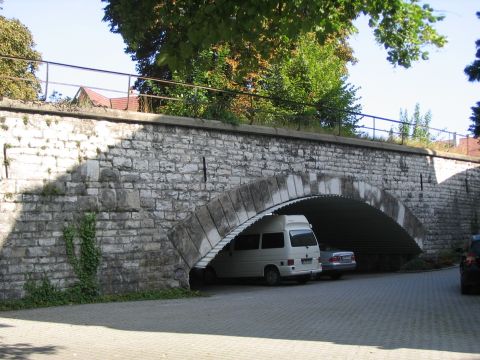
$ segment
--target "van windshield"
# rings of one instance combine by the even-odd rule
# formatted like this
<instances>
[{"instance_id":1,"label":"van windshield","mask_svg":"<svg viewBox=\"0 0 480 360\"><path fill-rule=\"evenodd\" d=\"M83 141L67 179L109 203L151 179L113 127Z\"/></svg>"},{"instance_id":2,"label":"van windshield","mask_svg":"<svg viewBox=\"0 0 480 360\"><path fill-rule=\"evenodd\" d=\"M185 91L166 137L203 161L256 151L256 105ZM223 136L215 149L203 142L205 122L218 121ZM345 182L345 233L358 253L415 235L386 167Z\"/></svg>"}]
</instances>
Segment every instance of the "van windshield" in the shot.
<instances>
[{"instance_id":1,"label":"van windshield","mask_svg":"<svg viewBox=\"0 0 480 360\"><path fill-rule=\"evenodd\" d=\"M290 230L289 235L290 233L290 238L292 247L317 246L317 242L314 233L309 229L301 229L297 230Z\"/></svg>"}]
</instances>

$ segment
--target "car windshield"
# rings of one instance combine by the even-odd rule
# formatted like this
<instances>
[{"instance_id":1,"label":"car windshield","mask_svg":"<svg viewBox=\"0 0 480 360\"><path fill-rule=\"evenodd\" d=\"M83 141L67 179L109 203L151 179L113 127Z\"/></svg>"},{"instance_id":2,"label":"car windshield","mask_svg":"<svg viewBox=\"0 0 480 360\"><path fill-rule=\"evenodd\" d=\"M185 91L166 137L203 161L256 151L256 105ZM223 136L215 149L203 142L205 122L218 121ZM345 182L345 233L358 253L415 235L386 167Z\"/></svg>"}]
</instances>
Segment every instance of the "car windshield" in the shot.
<instances>
[{"instance_id":1,"label":"car windshield","mask_svg":"<svg viewBox=\"0 0 480 360\"><path fill-rule=\"evenodd\" d=\"M308 229L301 229L297 230L290 230L289 235L290 233L290 238L292 247L313 246L317 245L317 242L314 234L312 230Z\"/></svg>"}]
</instances>

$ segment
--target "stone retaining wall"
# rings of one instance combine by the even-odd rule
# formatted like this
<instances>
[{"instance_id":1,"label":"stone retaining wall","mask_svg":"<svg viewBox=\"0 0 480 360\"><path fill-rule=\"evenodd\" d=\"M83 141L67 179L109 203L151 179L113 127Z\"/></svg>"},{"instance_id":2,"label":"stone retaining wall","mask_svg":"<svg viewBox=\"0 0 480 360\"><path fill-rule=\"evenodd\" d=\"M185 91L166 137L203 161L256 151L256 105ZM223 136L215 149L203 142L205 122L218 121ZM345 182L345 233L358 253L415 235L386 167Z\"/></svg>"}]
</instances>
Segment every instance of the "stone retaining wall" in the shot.
<instances>
[{"instance_id":1,"label":"stone retaining wall","mask_svg":"<svg viewBox=\"0 0 480 360\"><path fill-rule=\"evenodd\" d=\"M101 110L82 112L25 104L3 100L0 104L0 145L2 162L0 184L0 299L18 298L23 295L23 286L29 273L38 278L44 274L57 286L64 287L76 280L66 258L62 235L65 225L74 223L87 211L97 211L97 240L102 252L102 261L99 276L103 292L110 293L156 288L188 286L188 265L167 236L168 232L202 206L212 207L225 192L262 179L295 174L329 174L370 184L388 193L406 206L426 228L424 251L433 251L450 246L455 241L468 237L474 212L479 213L480 174L478 159L442 154L355 139L347 139L251 126L234 127L216 122L163 116Z\"/></svg>"}]
</instances>

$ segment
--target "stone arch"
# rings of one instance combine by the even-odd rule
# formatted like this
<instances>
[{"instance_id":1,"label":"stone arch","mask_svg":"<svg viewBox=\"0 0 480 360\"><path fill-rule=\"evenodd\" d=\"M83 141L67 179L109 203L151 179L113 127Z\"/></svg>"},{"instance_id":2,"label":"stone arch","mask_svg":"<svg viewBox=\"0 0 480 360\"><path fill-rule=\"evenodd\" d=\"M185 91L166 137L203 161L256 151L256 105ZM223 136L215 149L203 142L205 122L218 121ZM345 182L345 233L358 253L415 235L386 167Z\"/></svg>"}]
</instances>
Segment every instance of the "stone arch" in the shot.
<instances>
[{"instance_id":1,"label":"stone arch","mask_svg":"<svg viewBox=\"0 0 480 360\"><path fill-rule=\"evenodd\" d=\"M197 209L186 219L177 225L169 232L168 237L190 269L194 267L205 267L218 252L236 236L249 226L267 214L294 203L322 196L339 196L363 202L379 210L392 219L408 233L418 246L422 250L425 233L423 225L408 208L392 195L379 188L353 178L323 174L309 173L269 177L261 179L226 192L205 205Z\"/></svg>"}]
</instances>

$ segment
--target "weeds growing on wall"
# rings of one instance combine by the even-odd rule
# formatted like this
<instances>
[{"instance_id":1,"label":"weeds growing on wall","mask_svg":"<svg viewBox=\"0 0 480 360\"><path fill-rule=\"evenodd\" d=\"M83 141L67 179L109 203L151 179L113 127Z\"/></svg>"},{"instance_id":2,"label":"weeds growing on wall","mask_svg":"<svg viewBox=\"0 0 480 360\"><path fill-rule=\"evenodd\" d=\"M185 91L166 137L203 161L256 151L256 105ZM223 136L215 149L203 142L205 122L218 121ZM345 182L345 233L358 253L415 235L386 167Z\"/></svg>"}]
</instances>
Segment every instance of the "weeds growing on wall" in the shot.
<instances>
[{"instance_id":1,"label":"weeds growing on wall","mask_svg":"<svg viewBox=\"0 0 480 360\"><path fill-rule=\"evenodd\" d=\"M79 226L70 225L65 228L63 233L68 261L73 268L75 275L77 276L78 282L75 286L79 292L80 296L88 298L94 297L98 295L97 271L101 258L101 253L95 242L96 232L96 213L86 213L82 219ZM75 245L75 239L77 236L80 240L80 249L76 252Z\"/></svg>"}]
</instances>

